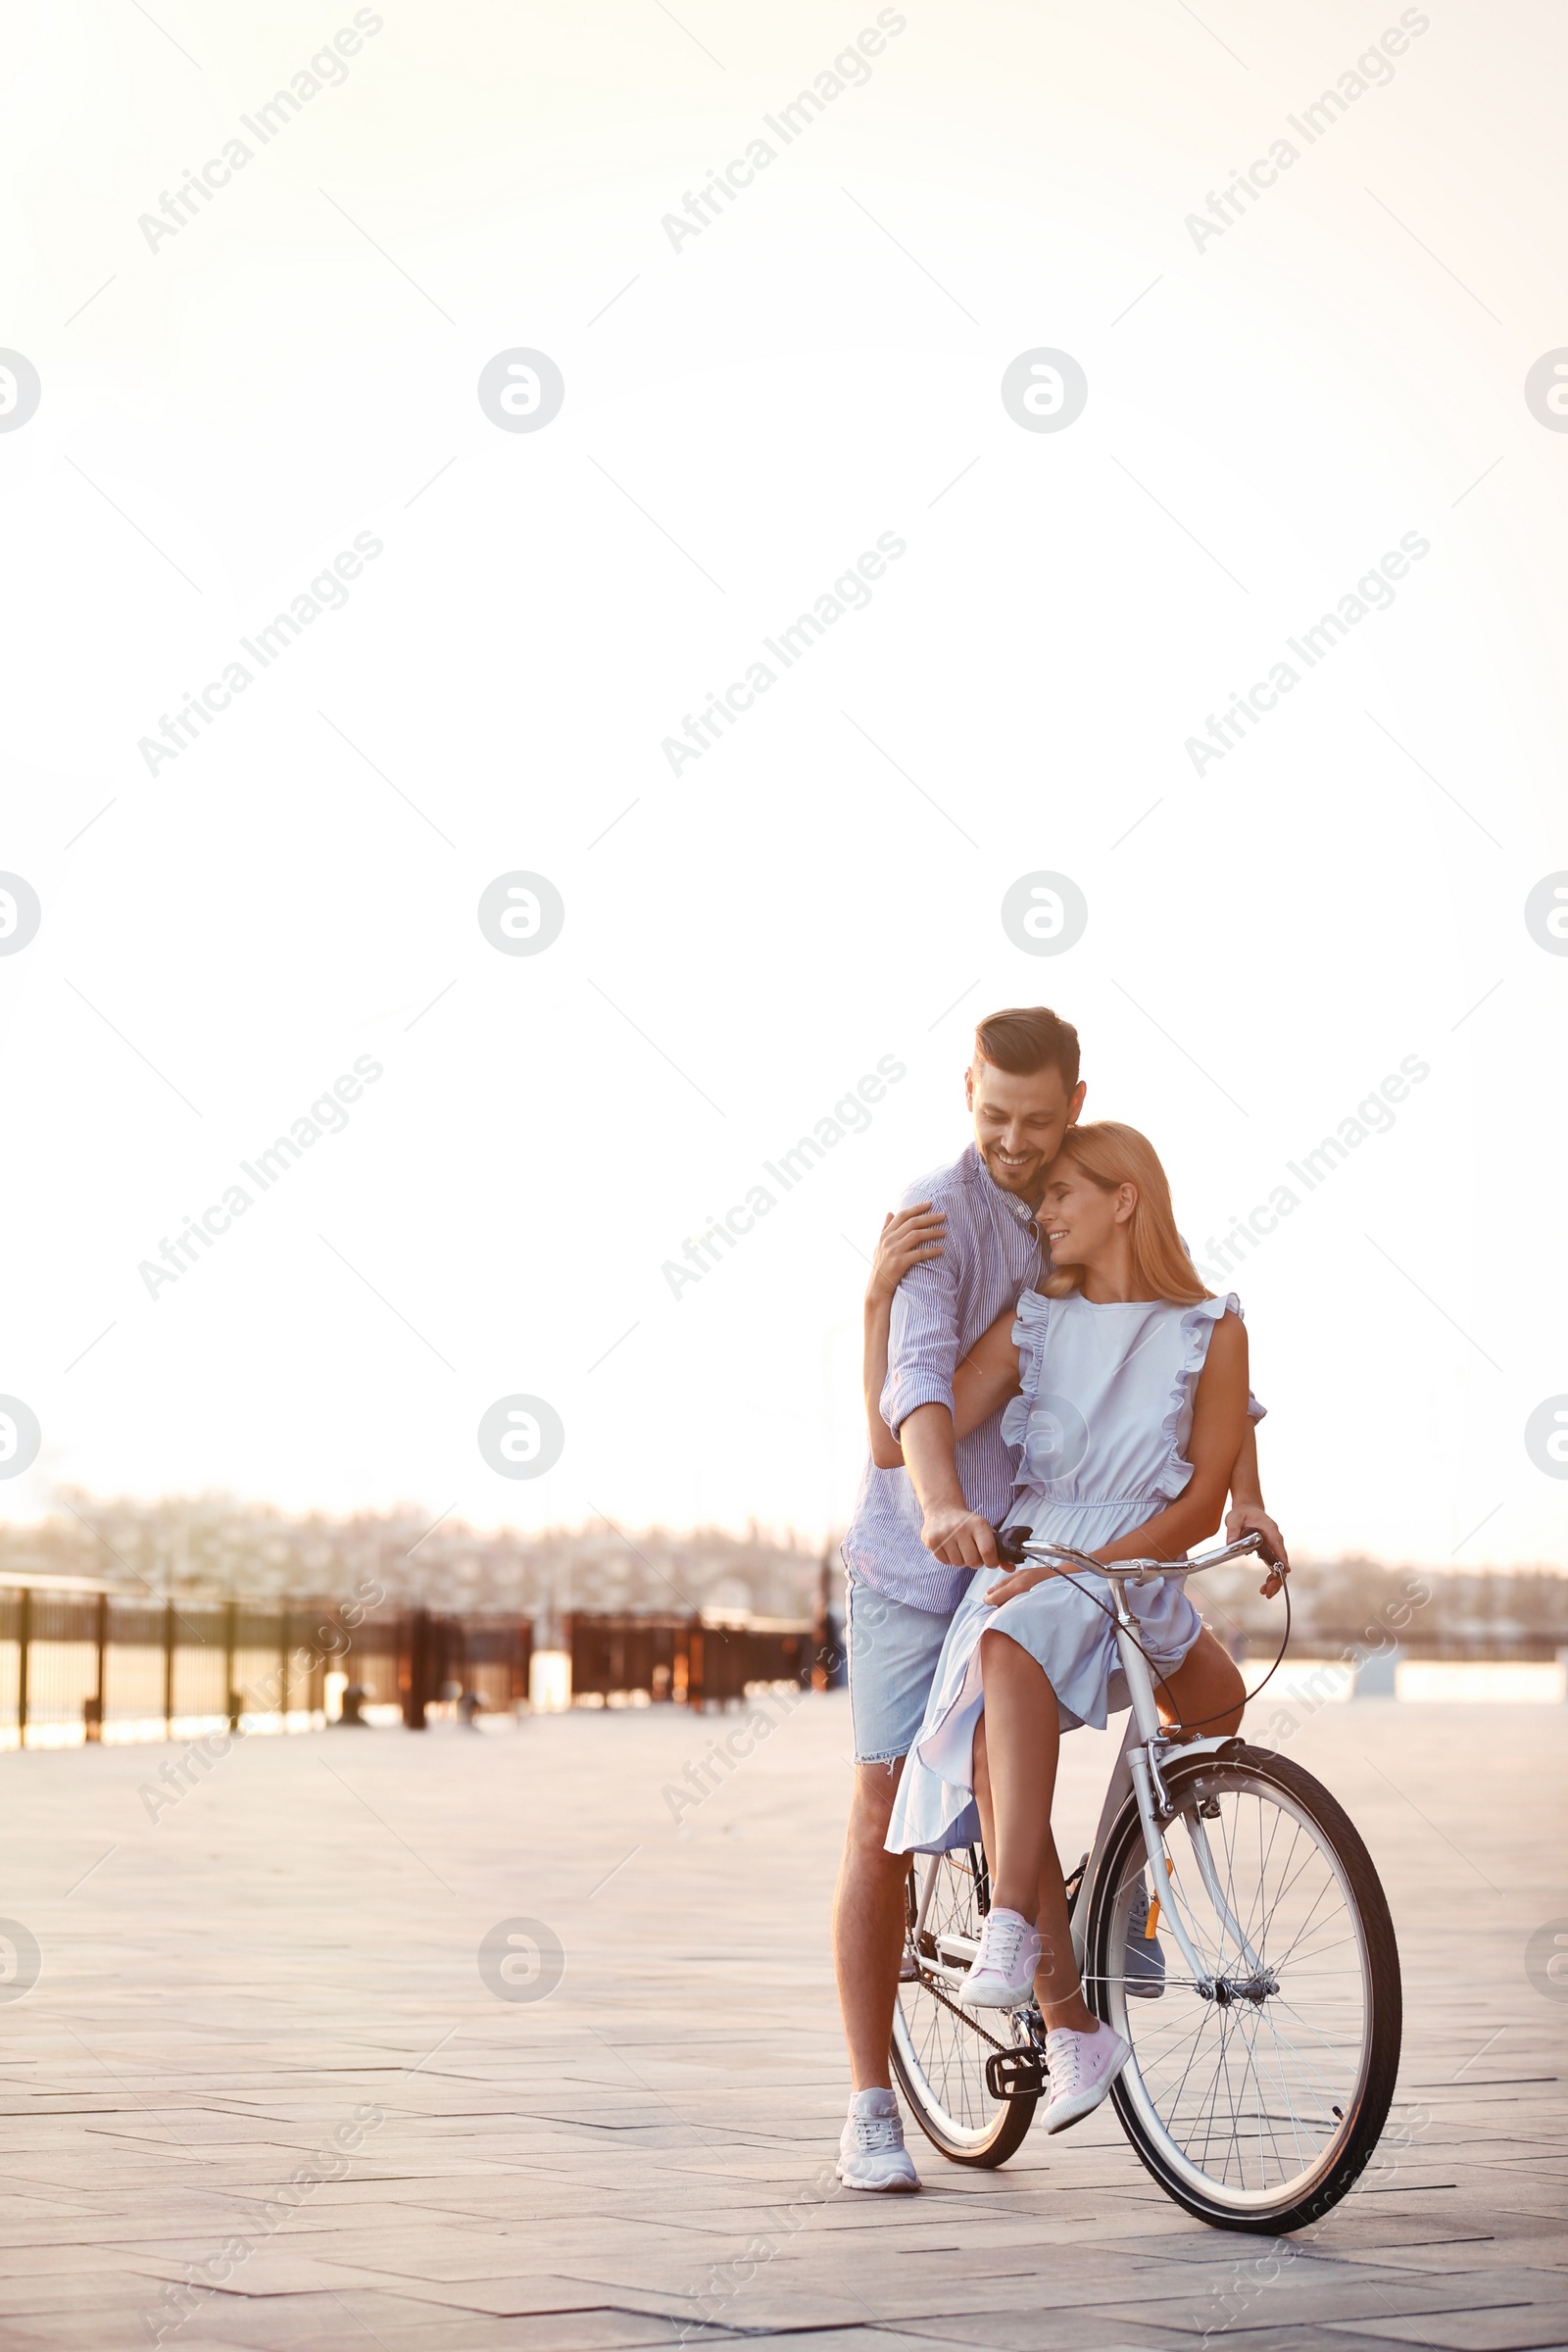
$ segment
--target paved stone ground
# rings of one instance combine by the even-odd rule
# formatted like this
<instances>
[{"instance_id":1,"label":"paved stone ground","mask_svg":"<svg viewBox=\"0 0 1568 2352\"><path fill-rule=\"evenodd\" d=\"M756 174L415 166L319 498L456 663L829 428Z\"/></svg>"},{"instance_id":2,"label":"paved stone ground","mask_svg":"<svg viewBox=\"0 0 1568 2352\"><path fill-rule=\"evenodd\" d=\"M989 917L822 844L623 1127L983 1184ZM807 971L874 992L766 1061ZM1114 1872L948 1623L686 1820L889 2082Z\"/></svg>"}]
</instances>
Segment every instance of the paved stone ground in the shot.
<instances>
[{"instance_id":1,"label":"paved stone ground","mask_svg":"<svg viewBox=\"0 0 1568 2352\"><path fill-rule=\"evenodd\" d=\"M171 1751L111 1749L7 1756L4 1911L38 1938L42 1977L0 2011L4 2054L5 2347L382 2347L391 2352L584 2352L710 2337L871 2352L941 2347L1200 2347L1209 2328L1238 2352L1408 2344L1470 2352L1568 2344L1568 2006L1532 1990L1522 1961L1530 1932L1568 1910L1568 1708L1324 1706L1293 1743L1357 1819L1389 1887L1405 1961L1406 2059L1385 2167L1309 2237L1282 2243L1210 2231L1168 2203L1130 2154L1109 2108L1064 2138L1032 2137L1002 2173L959 2172L918 2144L927 2190L918 2199L821 2194L846 2093L825 1936L848 1776L845 1701L805 1701L721 1789L674 1823L662 1791L725 1725L671 1709L542 1719L483 1734L348 1732L243 1743L153 1821L140 1795ZM488 1930L515 1915L544 1920L564 1947L565 1975L547 1999L503 2002L485 1988L475 1955ZM1083 1844L1105 1764L1101 1740L1082 1733L1066 1745L1063 1844ZM313 2157L368 2125L337 2178ZM193 2274L215 2283L172 2303Z\"/></svg>"}]
</instances>

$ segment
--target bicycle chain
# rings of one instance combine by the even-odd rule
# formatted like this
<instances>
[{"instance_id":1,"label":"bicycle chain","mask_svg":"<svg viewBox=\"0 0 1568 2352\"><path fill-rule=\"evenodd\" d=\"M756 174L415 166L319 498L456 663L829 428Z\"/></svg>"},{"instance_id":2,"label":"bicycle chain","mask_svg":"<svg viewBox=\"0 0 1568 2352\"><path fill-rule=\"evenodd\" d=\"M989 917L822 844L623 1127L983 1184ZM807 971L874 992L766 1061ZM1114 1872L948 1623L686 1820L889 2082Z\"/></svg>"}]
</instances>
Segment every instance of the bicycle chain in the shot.
<instances>
[{"instance_id":1,"label":"bicycle chain","mask_svg":"<svg viewBox=\"0 0 1568 2352\"><path fill-rule=\"evenodd\" d=\"M917 1958L915 1964L918 1982L940 2004L946 2007L995 2049L1005 2054L1011 2054L1020 2048L1033 2049L1033 2042L1005 2044L999 2041L981 2027L971 2013L950 1999L920 1968Z\"/></svg>"}]
</instances>

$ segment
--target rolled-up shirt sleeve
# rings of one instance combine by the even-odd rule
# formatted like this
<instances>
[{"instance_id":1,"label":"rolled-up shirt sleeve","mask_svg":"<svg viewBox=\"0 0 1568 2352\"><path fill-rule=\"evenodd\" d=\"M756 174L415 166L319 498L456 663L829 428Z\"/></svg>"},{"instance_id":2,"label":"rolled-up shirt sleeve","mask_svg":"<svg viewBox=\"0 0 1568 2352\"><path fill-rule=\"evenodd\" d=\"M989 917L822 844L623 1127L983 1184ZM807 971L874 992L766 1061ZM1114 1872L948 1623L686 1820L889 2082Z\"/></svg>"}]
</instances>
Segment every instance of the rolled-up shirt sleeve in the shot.
<instances>
[{"instance_id":1,"label":"rolled-up shirt sleeve","mask_svg":"<svg viewBox=\"0 0 1568 2352\"><path fill-rule=\"evenodd\" d=\"M942 1257L911 1267L895 1294L892 1309L887 1376L880 1401L881 1416L896 1437L906 1416L922 1404L936 1402L954 1409L953 1382L958 1354L958 1309L956 1269L953 1250L945 1250Z\"/></svg>"}]
</instances>

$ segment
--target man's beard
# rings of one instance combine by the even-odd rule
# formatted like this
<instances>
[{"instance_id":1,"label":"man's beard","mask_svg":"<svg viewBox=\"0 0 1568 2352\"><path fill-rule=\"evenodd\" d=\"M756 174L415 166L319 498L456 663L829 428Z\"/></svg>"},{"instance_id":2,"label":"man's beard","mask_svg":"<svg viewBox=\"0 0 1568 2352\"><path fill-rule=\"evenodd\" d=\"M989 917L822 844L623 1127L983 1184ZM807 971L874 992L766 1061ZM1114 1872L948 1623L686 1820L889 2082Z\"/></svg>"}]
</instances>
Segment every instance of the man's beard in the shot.
<instances>
[{"instance_id":1,"label":"man's beard","mask_svg":"<svg viewBox=\"0 0 1568 2352\"><path fill-rule=\"evenodd\" d=\"M1018 1167L1001 1165L993 1152L982 1148L982 1158L999 1188L1029 1202L1042 1186L1048 1162L1046 1155L1037 1153Z\"/></svg>"}]
</instances>

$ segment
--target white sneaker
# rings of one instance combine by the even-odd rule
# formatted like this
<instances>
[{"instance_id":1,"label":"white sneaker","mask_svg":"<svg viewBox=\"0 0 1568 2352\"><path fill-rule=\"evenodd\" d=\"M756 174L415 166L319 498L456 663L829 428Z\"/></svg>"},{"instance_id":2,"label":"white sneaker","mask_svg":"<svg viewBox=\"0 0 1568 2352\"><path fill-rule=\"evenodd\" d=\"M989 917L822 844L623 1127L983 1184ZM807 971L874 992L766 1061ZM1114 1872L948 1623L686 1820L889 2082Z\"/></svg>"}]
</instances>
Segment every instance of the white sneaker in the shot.
<instances>
[{"instance_id":1,"label":"white sneaker","mask_svg":"<svg viewBox=\"0 0 1568 2352\"><path fill-rule=\"evenodd\" d=\"M1052 2029L1047 2035L1047 2066L1051 2095L1042 2121L1047 2133L1058 2132L1086 2117L1102 2102L1131 2055L1130 2043L1102 2022L1089 2035L1066 2028Z\"/></svg>"},{"instance_id":2,"label":"white sneaker","mask_svg":"<svg viewBox=\"0 0 1568 2352\"><path fill-rule=\"evenodd\" d=\"M904 2144L903 2125L893 2090L877 2087L854 2095L841 2136L837 2176L847 2189L903 2192L919 2190L921 2183Z\"/></svg>"},{"instance_id":3,"label":"white sneaker","mask_svg":"<svg viewBox=\"0 0 1568 2352\"><path fill-rule=\"evenodd\" d=\"M974 2007L1016 2008L1031 1999L1034 1978L1041 1954L1041 1939L1035 1927L1016 1912L994 1906L983 1922L975 1959L957 1988L959 2000Z\"/></svg>"}]
</instances>

